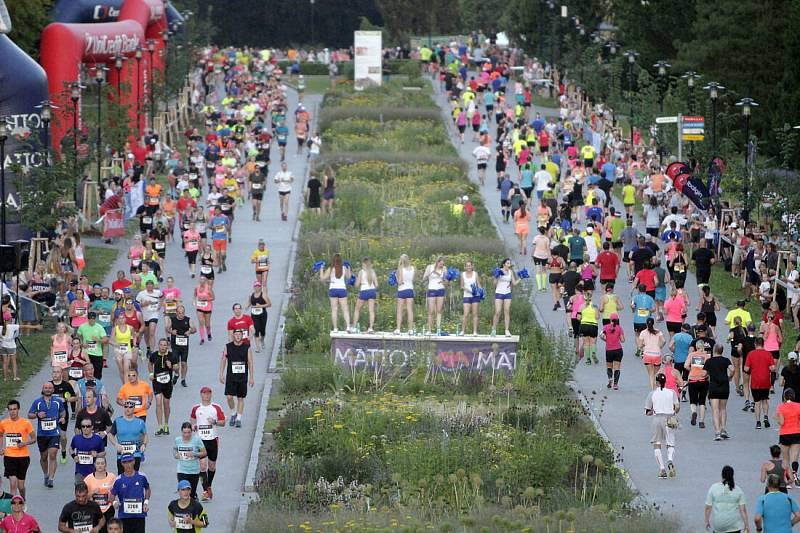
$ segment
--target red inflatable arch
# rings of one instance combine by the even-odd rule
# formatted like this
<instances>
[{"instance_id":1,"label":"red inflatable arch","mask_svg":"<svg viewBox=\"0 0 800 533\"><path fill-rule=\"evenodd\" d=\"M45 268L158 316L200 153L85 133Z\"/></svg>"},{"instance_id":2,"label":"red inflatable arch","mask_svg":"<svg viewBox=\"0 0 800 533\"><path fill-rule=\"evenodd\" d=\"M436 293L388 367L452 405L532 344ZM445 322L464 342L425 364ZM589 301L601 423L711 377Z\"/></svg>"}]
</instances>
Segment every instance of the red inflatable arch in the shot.
<instances>
[{"instance_id":1,"label":"red inflatable arch","mask_svg":"<svg viewBox=\"0 0 800 533\"><path fill-rule=\"evenodd\" d=\"M153 58L153 67L163 75L164 62L161 55L165 45L161 34L167 27L166 11L163 0L126 0L116 22L90 24L86 23L53 23L47 26L42 33L40 62L48 76L48 89L50 101L59 108L53 112L54 118L51 129L51 146L58 151L62 139L72 124L72 103L70 99L70 87L73 82L78 81L81 63L108 66L108 82L117 88L122 82L129 86L131 90L121 92L121 103L131 105L131 126L138 132L144 127L145 113L136 113L137 78L135 54L137 48L141 46L143 50L138 79L140 83L139 92L142 100L146 100L145 86L150 75L150 55L147 51L147 40L154 39L157 43ZM128 58L118 78L113 59L118 54Z\"/></svg>"}]
</instances>

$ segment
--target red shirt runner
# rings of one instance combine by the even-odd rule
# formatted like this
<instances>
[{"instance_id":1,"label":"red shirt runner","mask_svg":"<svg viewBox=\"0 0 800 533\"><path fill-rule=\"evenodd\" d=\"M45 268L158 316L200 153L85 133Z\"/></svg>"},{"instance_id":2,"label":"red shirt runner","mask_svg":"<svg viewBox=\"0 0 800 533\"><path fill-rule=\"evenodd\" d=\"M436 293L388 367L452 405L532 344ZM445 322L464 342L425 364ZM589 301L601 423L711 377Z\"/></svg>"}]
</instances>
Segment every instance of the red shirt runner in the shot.
<instances>
[{"instance_id":1,"label":"red shirt runner","mask_svg":"<svg viewBox=\"0 0 800 533\"><path fill-rule=\"evenodd\" d=\"M637 284L644 284L646 292L655 291L656 286L656 282L657 276L654 270L650 269L642 269L636 274L635 279Z\"/></svg>"},{"instance_id":2,"label":"red shirt runner","mask_svg":"<svg viewBox=\"0 0 800 533\"><path fill-rule=\"evenodd\" d=\"M243 314L239 317L234 316L227 322L227 331L231 332L239 329L243 331L243 343L249 344L249 328L254 326L252 318L248 315Z\"/></svg>"},{"instance_id":3,"label":"red shirt runner","mask_svg":"<svg viewBox=\"0 0 800 533\"><path fill-rule=\"evenodd\" d=\"M615 253L608 251L603 251L596 257L595 264L599 266L600 270L599 277L601 281L616 281L617 268L620 262L620 260Z\"/></svg>"},{"instance_id":4,"label":"red shirt runner","mask_svg":"<svg viewBox=\"0 0 800 533\"><path fill-rule=\"evenodd\" d=\"M768 389L771 387L770 372L770 366L774 365L775 361L771 353L763 349L755 349L749 353L746 359L745 367L750 368L750 385L751 389Z\"/></svg>"}]
</instances>

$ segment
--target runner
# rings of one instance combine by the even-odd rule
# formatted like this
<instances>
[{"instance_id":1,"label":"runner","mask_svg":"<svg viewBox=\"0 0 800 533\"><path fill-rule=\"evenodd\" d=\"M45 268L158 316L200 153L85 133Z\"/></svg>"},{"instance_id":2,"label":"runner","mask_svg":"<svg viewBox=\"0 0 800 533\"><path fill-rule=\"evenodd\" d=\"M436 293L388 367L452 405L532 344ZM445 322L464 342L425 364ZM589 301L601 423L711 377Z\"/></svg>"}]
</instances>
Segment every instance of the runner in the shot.
<instances>
[{"instance_id":1,"label":"runner","mask_svg":"<svg viewBox=\"0 0 800 533\"><path fill-rule=\"evenodd\" d=\"M662 349L665 343L665 340L662 332L656 329L654 325L655 321L652 317L646 319L645 328L637 336L637 345L642 355L643 363L647 371L650 388L655 388L656 384L655 377L661 365Z\"/></svg>"},{"instance_id":2,"label":"runner","mask_svg":"<svg viewBox=\"0 0 800 533\"><path fill-rule=\"evenodd\" d=\"M44 477L44 485L49 488L53 488L53 483L57 466L57 454L60 444L60 433L59 426L66 425L66 413L64 404L59 397L54 396L54 388L52 383L48 381L42 387L42 395L33 401L28 413L28 418L37 420L36 436L37 443L40 454L40 464Z\"/></svg>"},{"instance_id":3,"label":"runner","mask_svg":"<svg viewBox=\"0 0 800 533\"><path fill-rule=\"evenodd\" d=\"M226 344L220 363L219 376L220 383L225 384L225 393L231 414L229 424L241 429L245 399L247 395L247 386L254 386L252 350L249 345L242 343L243 333L240 329L233 332L233 341ZM234 405L234 398L237 399Z\"/></svg>"},{"instance_id":4,"label":"runner","mask_svg":"<svg viewBox=\"0 0 800 533\"><path fill-rule=\"evenodd\" d=\"M0 522L0 528L8 532L21 533L39 533L42 531L38 523L34 517L24 511L25 507L25 497L18 495L12 497L11 502L12 510L11 514L5 516Z\"/></svg>"},{"instance_id":5,"label":"runner","mask_svg":"<svg viewBox=\"0 0 800 533\"><path fill-rule=\"evenodd\" d=\"M117 364L121 382L124 382L124 377L130 368L136 368L138 364L138 347L134 346L134 342L136 332L127 322L124 314L120 314L116 319L117 323L113 331L113 344L115 347ZM96 373L96 365L93 365Z\"/></svg>"},{"instance_id":6,"label":"runner","mask_svg":"<svg viewBox=\"0 0 800 533\"><path fill-rule=\"evenodd\" d=\"M108 434L108 440L117 451L117 470L119 475L123 470L122 457L129 455L135 462L134 466L137 470L148 443L148 436L145 421L133 415L136 404L132 401L126 401L123 406L123 414L115 419Z\"/></svg>"},{"instance_id":7,"label":"runner","mask_svg":"<svg viewBox=\"0 0 800 533\"><path fill-rule=\"evenodd\" d=\"M713 531L720 532L748 531L748 518L744 494L741 488L735 485L733 468L727 465L723 467L721 475L723 481L712 484L706 497L705 506L705 524L707 530L711 530L713 524Z\"/></svg>"},{"instance_id":8,"label":"runner","mask_svg":"<svg viewBox=\"0 0 800 533\"><path fill-rule=\"evenodd\" d=\"M105 524L105 517L98 504L89 498L89 493L88 486L82 481L76 481L74 489L75 499L64 506L60 514L58 527L59 531L70 531L81 532L85 531L96 532L100 530Z\"/></svg>"},{"instance_id":9,"label":"runner","mask_svg":"<svg viewBox=\"0 0 800 533\"><path fill-rule=\"evenodd\" d=\"M783 402L777 406L775 415L775 419L779 427L779 441L783 463L783 468L788 472L791 467L790 483L796 486L800 484L800 478L798 475L798 457L800 454L800 404L795 401L795 394L794 390L789 388L783 392Z\"/></svg>"},{"instance_id":10,"label":"runner","mask_svg":"<svg viewBox=\"0 0 800 533\"><path fill-rule=\"evenodd\" d=\"M171 528L174 528L175 533L190 530L196 533L202 528L208 527L209 523L208 517L202 505L191 496L192 492L192 487L190 482L184 479L178 482L177 487L179 498L170 502L167 507L168 513L168 522Z\"/></svg>"},{"instance_id":11,"label":"runner","mask_svg":"<svg viewBox=\"0 0 800 533\"><path fill-rule=\"evenodd\" d=\"M551 289L551 294L553 302L553 311L556 311L561 305L561 301L562 291L564 291L564 297L567 298L564 281L566 265L564 258L556 253L555 252L555 247L550 257L547 265L548 273L548 279ZM572 273L578 275L574 271Z\"/></svg>"},{"instance_id":12,"label":"runner","mask_svg":"<svg viewBox=\"0 0 800 533\"><path fill-rule=\"evenodd\" d=\"M766 462L762 464L760 474L760 482L765 483L769 475L775 475L779 480L779 490L784 493L787 493L787 489L795 486L793 476L789 468L783 465L782 454L782 447L778 445L773 445L769 447L770 455L770 459ZM769 488L765 487L764 491L767 492Z\"/></svg>"},{"instance_id":13,"label":"runner","mask_svg":"<svg viewBox=\"0 0 800 533\"><path fill-rule=\"evenodd\" d=\"M770 428L770 423L768 419L769 407L770 374L775 370L775 363L771 353L764 349L764 339L760 337L755 340L755 349L748 354L745 360L744 372L750 375L750 388L753 401L755 405L754 410L757 430L762 428L761 418L763 413L764 428Z\"/></svg>"},{"instance_id":14,"label":"runner","mask_svg":"<svg viewBox=\"0 0 800 533\"><path fill-rule=\"evenodd\" d=\"M201 279L206 279L209 283L212 287L215 278L214 267L219 265L219 263L216 252L212 249L211 245L206 244L202 252L200 259L201 263L200 270L200 275Z\"/></svg>"},{"instance_id":15,"label":"runner","mask_svg":"<svg viewBox=\"0 0 800 533\"><path fill-rule=\"evenodd\" d=\"M156 403L156 412L158 428L155 433L156 436L169 435L169 427L170 405L173 389L175 367L179 365L179 359L170 349L170 344L167 339L163 338L158 341L158 350L150 353L148 368Z\"/></svg>"},{"instance_id":16,"label":"runner","mask_svg":"<svg viewBox=\"0 0 800 533\"><path fill-rule=\"evenodd\" d=\"M108 343L108 336L104 327L96 322L97 314L93 311L87 312L87 321L80 326L77 331L77 335L80 337L88 355L95 369L95 374L101 377L104 365L103 352L103 346Z\"/></svg>"},{"instance_id":17,"label":"runner","mask_svg":"<svg viewBox=\"0 0 800 533\"><path fill-rule=\"evenodd\" d=\"M74 417L75 405L77 400L77 396L72 382L63 379L65 373L60 367L52 367L52 377L50 382L53 386L55 396L63 402L65 410L65 420L64 424L59 424L60 436L61 457L60 461L62 465L66 463L67 435L67 421L70 415L70 405L73 404L73 415ZM82 367L80 371L82 378Z\"/></svg>"},{"instance_id":18,"label":"runner","mask_svg":"<svg viewBox=\"0 0 800 533\"><path fill-rule=\"evenodd\" d=\"M532 243L532 255L534 264L537 290L542 291L547 291L547 275L545 270L551 257L551 243L550 239L547 235L545 226L539 225L538 230L539 234L534 237ZM559 265L551 266L551 275L553 269L561 271ZM525 249L523 244L521 252L524 256ZM527 225L525 228L525 235L527 235ZM555 299L554 305L559 300Z\"/></svg>"},{"instance_id":19,"label":"runner","mask_svg":"<svg viewBox=\"0 0 800 533\"><path fill-rule=\"evenodd\" d=\"M125 452L120 458L123 469L119 476L115 480L110 494L118 500L118 517L122 522L124 533L145 533L146 516L149 511L149 500L151 493L149 481L145 475L138 471L134 455Z\"/></svg>"},{"instance_id":20,"label":"runner","mask_svg":"<svg viewBox=\"0 0 800 533\"><path fill-rule=\"evenodd\" d=\"M244 344L250 345L250 338L252 338L254 334L254 323L252 319L249 315L243 314L243 309L241 303L236 303L232 305L233 315L227 322L227 330L228 342L233 341L233 332L239 330L242 332Z\"/></svg>"},{"instance_id":21,"label":"runner","mask_svg":"<svg viewBox=\"0 0 800 533\"><path fill-rule=\"evenodd\" d=\"M579 311L577 317L580 322L580 337L579 354L582 354L586 365L595 364L598 362L596 354L596 340L598 333L598 317L599 313L597 308L592 301L592 292L589 290L584 290L584 302Z\"/></svg>"},{"instance_id":22,"label":"runner","mask_svg":"<svg viewBox=\"0 0 800 533\"><path fill-rule=\"evenodd\" d=\"M142 314L145 324L145 339L148 352L156 350L156 344L157 326L160 312L163 308L164 293L159 289L156 289L154 284L150 279L145 284L146 289L138 293L136 300L140 305L142 309Z\"/></svg>"},{"instance_id":23,"label":"runner","mask_svg":"<svg viewBox=\"0 0 800 533\"><path fill-rule=\"evenodd\" d=\"M705 339L695 339L693 350L689 352L687 359L689 365L688 386L690 407L691 411L691 426L698 424L698 415L699 417L699 429L705 428L705 405L709 387L707 371L705 369L705 364L710 355L706 350L706 344Z\"/></svg>"},{"instance_id":24,"label":"runner","mask_svg":"<svg viewBox=\"0 0 800 533\"><path fill-rule=\"evenodd\" d=\"M294 181L294 175L288 170L288 166L284 161L281 165L281 170L274 176L274 181L277 185L277 189L279 197L281 216L282 221L288 221L288 215L289 195L292 189L292 184ZM281 160L283 161L283 155Z\"/></svg>"},{"instance_id":25,"label":"runner","mask_svg":"<svg viewBox=\"0 0 800 533\"><path fill-rule=\"evenodd\" d=\"M645 410L645 415L654 417L652 422L653 432L651 440L654 448L654 452L659 468L659 478L665 479L676 475L676 470L673 462L675 446L675 429L677 425L675 417L680 409L680 404L676 395L672 389L665 388L666 378L664 374L660 373L655 376L655 381L658 386L648 394ZM662 451L662 446L667 446L666 469Z\"/></svg>"},{"instance_id":26,"label":"runner","mask_svg":"<svg viewBox=\"0 0 800 533\"><path fill-rule=\"evenodd\" d=\"M189 271L192 279L194 280L198 253L201 236L197 230L197 226L195 222L191 222L188 229L182 233L183 247L187 258Z\"/></svg>"},{"instance_id":27,"label":"runner","mask_svg":"<svg viewBox=\"0 0 800 533\"><path fill-rule=\"evenodd\" d=\"M727 403L730 392L729 382L733 374L733 367L729 359L723 356L724 346L721 344L716 344L713 349L712 355L704 364L703 368L707 373L709 381L709 388L708 397L712 411L712 420L715 432L715 441L729 438L727 431Z\"/></svg>"},{"instance_id":28,"label":"runner","mask_svg":"<svg viewBox=\"0 0 800 533\"><path fill-rule=\"evenodd\" d=\"M213 309L213 304L215 297L213 290L205 277L201 276L199 281L199 285L194 290L194 303L197 313L200 336L200 346L205 343L206 331L208 334L208 340L212 342L211 321L211 316Z\"/></svg>"},{"instance_id":29,"label":"runner","mask_svg":"<svg viewBox=\"0 0 800 533\"><path fill-rule=\"evenodd\" d=\"M0 436L2 436L2 446L0 452L3 456L4 470L4 475L9 481L9 489L12 495L20 495L24 499L26 492L25 484L27 472L30 465L30 455L28 447L37 441L37 437L32 425L28 420L19 417L20 404L15 398L7 403L8 417L0 420Z\"/></svg>"},{"instance_id":30,"label":"runner","mask_svg":"<svg viewBox=\"0 0 800 533\"><path fill-rule=\"evenodd\" d=\"M111 489L116 479L116 475L107 471L107 457L103 456L95 457L94 464L94 472L89 474L83 479L88 489L88 495L91 500L99 506L101 512L106 520L106 525L114 517L115 511L111 495ZM103 528L99 529L102 533Z\"/></svg>"},{"instance_id":31,"label":"runner","mask_svg":"<svg viewBox=\"0 0 800 533\"><path fill-rule=\"evenodd\" d=\"M222 213L222 210L219 205L214 208L214 214L209 222L212 229L212 237L213 249L216 255L218 270L218 274L227 270L226 261L228 238L231 228L231 219ZM205 258L206 254L204 253L202 265L206 265ZM203 269L201 265L201 274L203 273Z\"/></svg>"},{"instance_id":32,"label":"runner","mask_svg":"<svg viewBox=\"0 0 800 533\"><path fill-rule=\"evenodd\" d=\"M139 375L136 369L132 368L127 371L128 381L120 387L117 397L117 405L124 406L131 402L135 405L134 415L146 422L147 413L153 401L153 391L149 384L139 379Z\"/></svg>"},{"instance_id":33,"label":"runner","mask_svg":"<svg viewBox=\"0 0 800 533\"><path fill-rule=\"evenodd\" d=\"M267 287L267 283L270 266L269 255L269 250L266 248L264 239L259 239L257 247L251 255L250 262L255 265L255 273L257 280L261 282L262 287Z\"/></svg>"},{"instance_id":34,"label":"runner","mask_svg":"<svg viewBox=\"0 0 800 533\"><path fill-rule=\"evenodd\" d=\"M191 493L191 498L197 501L197 495L196 491L200 475L200 460L208 456L202 441L197 435L193 433L191 422L184 422L181 427L181 435L176 437L173 449L175 457L177 461L177 481L187 481L190 483Z\"/></svg>"},{"instance_id":35,"label":"runner","mask_svg":"<svg viewBox=\"0 0 800 533\"><path fill-rule=\"evenodd\" d=\"M606 344L606 362L608 383L607 388L619 389L619 380L621 372L621 363L623 356L623 344L625 340L624 330L620 327L619 315L613 312L610 316L610 323L603 326L601 338Z\"/></svg>"},{"instance_id":36,"label":"runner","mask_svg":"<svg viewBox=\"0 0 800 533\"><path fill-rule=\"evenodd\" d=\"M185 314L185 307L178 304L176 314L166 319L166 326L167 332L170 336L170 341L171 351L179 365L179 373L173 369L172 384L176 384L179 376L183 387L187 387L186 378L188 371L189 341L189 336L196 333L197 329L193 320Z\"/></svg>"}]
</instances>

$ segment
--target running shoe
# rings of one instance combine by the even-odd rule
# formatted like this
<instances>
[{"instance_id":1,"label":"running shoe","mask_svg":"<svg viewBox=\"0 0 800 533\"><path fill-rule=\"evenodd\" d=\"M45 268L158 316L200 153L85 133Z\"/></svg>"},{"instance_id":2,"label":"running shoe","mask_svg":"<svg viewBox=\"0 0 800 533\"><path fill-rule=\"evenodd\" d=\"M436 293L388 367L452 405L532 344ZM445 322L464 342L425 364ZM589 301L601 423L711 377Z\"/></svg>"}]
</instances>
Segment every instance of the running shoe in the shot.
<instances>
[{"instance_id":1,"label":"running shoe","mask_svg":"<svg viewBox=\"0 0 800 533\"><path fill-rule=\"evenodd\" d=\"M186 386L187 388L187 384L185 379L182 379L181 382L181 386L185 388Z\"/></svg>"},{"instance_id":2,"label":"running shoe","mask_svg":"<svg viewBox=\"0 0 800 533\"><path fill-rule=\"evenodd\" d=\"M762 428L761 423L760 421L756 421L755 425L755 429L758 430L760 430Z\"/></svg>"},{"instance_id":3,"label":"running shoe","mask_svg":"<svg viewBox=\"0 0 800 533\"><path fill-rule=\"evenodd\" d=\"M726 440L730 438L730 437L725 429L724 429L720 432L720 436L724 439Z\"/></svg>"},{"instance_id":4,"label":"running shoe","mask_svg":"<svg viewBox=\"0 0 800 533\"><path fill-rule=\"evenodd\" d=\"M209 332L208 337L209 342L210 342L214 339L212 339L212 336Z\"/></svg>"},{"instance_id":5,"label":"running shoe","mask_svg":"<svg viewBox=\"0 0 800 533\"><path fill-rule=\"evenodd\" d=\"M770 421L769 421L767 417L764 417L763 425L765 429L767 429L771 427Z\"/></svg>"},{"instance_id":6,"label":"running shoe","mask_svg":"<svg viewBox=\"0 0 800 533\"><path fill-rule=\"evenodd\" d=\"M619 390L619 387L617 383L614 383L613 388L613 390Z\"/></svg>"},{"instance_id":7,"label":"running shoe","mask_svg":"<svg viewBox=\"0 0 800 533\"><path fill-rule=\"evenodd\" d=\"M694 411L691 415L691 419L690 424L693 426L697 424L697 413L695 412Z\"/></svg>"},{"instance_id":8,"label":"running shoe","mask_svg":"<svg viewBox=\"0 0 800 533\"><path fill-rule=\"evenodd\" d=\"M237 416L235 414L231 416L229 422L229 426L232 427L235 425Z\"/></svg>"},{"instance_id":9,"label":"running shoe","mask_svg":"<svg viewBox=\"0 0 800 533\"><path fill-rule=\"evenodd\" d=\"M173 386L178 383L177 382L179 378L178 375L173 375L172 380L172 384Z\"/></svg>"},{"instance_id":10,"label":"running shoe","mask_svg":"<svg viewBox=\"0 0 800 533\"><path fill-rule=\"evenodd\" d=\"M667 474L666 470L662 470L664 469L660 470L658 477L660 479L667 479Z\"/></svg>"},{"instance_id":11,"label":"running shoe","mask_svg":"<svg viewBox=\"0 0 800 533\"><path fill-rule=\"evenodd\" d=\"M50 488L54 488L54 481L52 478L48 478L46 484L47 487Z\"/></svg>"},{"instance_id":12,"label":"running shoe","mask_svg":"<svg viewBox=\"0 0 800 533\"><path fill-rule=\"evenodd\" d=\"M698 424L698 426L700 429L704 429L705 427L704 421L700 421Z\"/></svg>"},{"instance_id":13,"label":"running shoe","mask_svg":"<svg viewBox=\"0 0 800 533\"><path fill-rule=\"evenodd\" d=\"M611 379L609 379L607 384L607 388L611 389L613 384L613 380Z\"/></svg>"},{"instance_id":14,"label":"running shoe","mask_svg":"<svg viewBox=\"0 0 800 533\"><path fill-rule=\"evenodd\" d=\"M743 408L742 409L743 412L746 412L750 410L750 401L748 400L746 400Z\"/></svg>"},{"instance_id":15,"label":"running shoe","mask_svg":"<svg viewBox=\"0 0 800 533\"><path fill-rule=\"evenodd\" d=\"M163 427L159 427L156 431L155 434L156 436L160 436L165 434Z\"/></svg>"},{"instance_id":16,"label":"running shoe","mask_svg":"<svg viewBox=\"0 0 800 533\"><path fill-rule=\"evenodd\" d=\"M752 401L750 403L750 412L753 413L754 413L754 409L755 403L756 402Z\"/></svg>"},{"instance_id":17,"label":"running shoe","mask_svg":"<svg viewBox=\"0 0 800 533\"><path fill-rule=\"evenodd\" d=\"M721 434L719 433L715 433L714 441L721 441L722 439Z\"/></svg>"},{"instance_id":18,"label":"running shoe","mask_svg":"<svg viewBox=\"0 0 800 533\"><path fill-rule=\"evenodd\" d=\"M66 464L66 454L62 452L59 460L61 464Z\"/></svg>"},{"instance_id":19,"label":"running shoe","mask_svg":"<svg viewBox=\"0 0 800 533\"><path fill-rule=\"evenodd\" d=\"M203 491L201 495L201 501L205 502L209 500L208 490L204 491Z\"/></svg>"},{"instance_id":20,"label":"running shoe","mask_svg":"<svg viewBox=\"0 0 800 533\"><path fill-rule=\"evenodd\" d=\"M170 433L169 426L167 425L164 426L163 434L166 435L170 435Z\"/></svg>"},{"instance_id":21,"label":"running shoe","mask_svg":"<svg viewBox=\"0 0 800 533\"><path fill-rule=\"evenodd\" d=\"M667 468L669 472L669 477L676 477L676 470L674 465L672 461L669 461L667 467Z\"/></svg>"},{"instance_id":22,"label":"running shoe","mask_svg":"<svg viewBox=\"0 0 800 533\"><path fill-rule=\"evenodd\" d=\"M242 426L241 420L237 417L235 425L236 428L241 428Z\"/></svg>"},{"instance_id":23,"label":"running shoe","mask_svg":"<svg viewBox=\"0 0 800 533\"><path fill-rule=\"evenodd\" d=\"M213 499L213 491L211 486L209 486L206 490L209 500L212 499Z\"/></svg>"}]
</instances>

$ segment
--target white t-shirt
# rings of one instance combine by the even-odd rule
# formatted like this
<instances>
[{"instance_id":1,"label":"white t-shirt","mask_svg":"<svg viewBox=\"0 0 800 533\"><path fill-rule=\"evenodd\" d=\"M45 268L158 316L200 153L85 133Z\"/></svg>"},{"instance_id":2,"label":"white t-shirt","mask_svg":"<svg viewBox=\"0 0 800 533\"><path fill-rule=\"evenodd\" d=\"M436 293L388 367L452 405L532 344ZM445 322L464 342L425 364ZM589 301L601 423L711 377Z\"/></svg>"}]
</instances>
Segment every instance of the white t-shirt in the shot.
<instances>
[{"instance_id":1,"label":"white t-shirt","mask_svg":"<svg viewBox=\"0 0 800 533\"><path fill-rule=\"evenodd\" d=\"M552 176L548 171L544 170L540 170L535 173L534 178L536 182L536 191L543 191L548 190L549 184L552 180Z\"/></svg>"},{"instance_id":2,"label":"white t-shirt","mask_svg":"<svg viewBox=\"0 0 800 533\"><path fill-rule=\"evenodd\" d=\"M290 171L280 171L275 175L274 181L278 186L278 192L290 192L292 188L293 176Z\"/></svg>"},{"instance_id":3,"label":"white t-shirt","mask_svg":"<svg viewBox=\"0 0 800 533\"><path fill-rule=\"evenodd\" d=\"M158 318L160 301L163 296L161 289L154 289L152 293L148 293L146 290L138 293L136 297L137 302L140 304L143 317L145 321Z\"/></svg>"},{"instance_id":4,"label":"white t-shirt","mask_svg":"<svg viewBox=\"0 0 800 533\"><path fill-rule=\"evenodd\" d=\"M473 155L477 160L478 163L486 163L489 159L491 155L491 151L488 147L484 146L477 146L473 151Z\"/></svg>"},{"instance_id":5,"label":"white t-shirt","mask_svg":"<svg viewBox=\"0 0 800 533\"><path fill-rule=\"evenodd\" d=\"M663 389L657 388L651 392L648 398L646 407L652 410L656 414L662 414L671 415L675 413L675 405L677 402L677 397L672 389L665 388Z\"/></svg>"}]
</instances>

